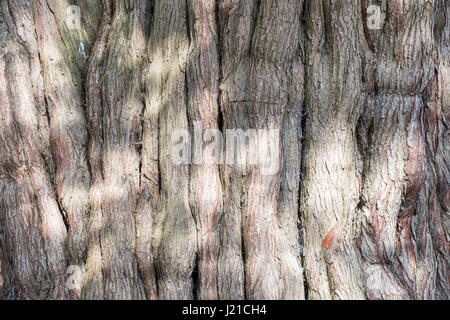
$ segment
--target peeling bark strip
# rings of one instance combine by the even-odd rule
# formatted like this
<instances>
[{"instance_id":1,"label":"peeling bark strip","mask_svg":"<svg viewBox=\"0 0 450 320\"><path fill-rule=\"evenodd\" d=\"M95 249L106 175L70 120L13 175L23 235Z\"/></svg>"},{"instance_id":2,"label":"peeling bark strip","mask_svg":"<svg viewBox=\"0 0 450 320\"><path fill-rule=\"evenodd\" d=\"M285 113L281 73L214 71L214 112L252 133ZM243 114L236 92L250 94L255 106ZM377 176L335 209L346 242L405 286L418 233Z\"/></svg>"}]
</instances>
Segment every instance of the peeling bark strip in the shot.
<instances>
[{"instance_id":1,"label":"peeling bark strip","mask_svg":"<svg viewBox=\"0 0 450 320\"><path fill-rule=\"evenodd\" d=\"M449 156L450 5L444 0L119 0L70 1L66 0L0 0L0 299L305 299L450 299L449 240L450 163ZM222 161L215 152L219 130L224 135L223 147L253 157L251 144L244 141L248 129L278 130L281 143L267 146L280 162L273 175L266 175L259 165ZM172 160L178 143L188 144L190 164L177 164ZM173 132L188 130L193 141L173 141ZM379 7L382 19L375 24L368 8ZM242 137L225 134L227 129L241 129Z\"/></svg>"}]
</instances>

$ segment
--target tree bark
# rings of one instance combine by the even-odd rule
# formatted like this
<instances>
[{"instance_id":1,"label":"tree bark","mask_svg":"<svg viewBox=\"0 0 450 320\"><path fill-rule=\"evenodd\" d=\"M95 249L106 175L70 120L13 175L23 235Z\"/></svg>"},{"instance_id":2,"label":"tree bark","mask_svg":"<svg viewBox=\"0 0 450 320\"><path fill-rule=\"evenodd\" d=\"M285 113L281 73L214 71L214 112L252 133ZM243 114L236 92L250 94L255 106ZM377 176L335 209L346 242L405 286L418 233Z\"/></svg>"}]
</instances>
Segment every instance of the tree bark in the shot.
<instances>
[{"instance_id":1,"label":"tree bark","mask_svg":"<svg viewBox=\"0 0 450 320\"><path fill-rule=\"evenodd\" d=\"M449 151L450 5L444 0L75 0L0 0L0 299L450 299L449 241L450 159ZM373 7L380 9L380 28L372 28Z\"/></svg>"}]
</instances>

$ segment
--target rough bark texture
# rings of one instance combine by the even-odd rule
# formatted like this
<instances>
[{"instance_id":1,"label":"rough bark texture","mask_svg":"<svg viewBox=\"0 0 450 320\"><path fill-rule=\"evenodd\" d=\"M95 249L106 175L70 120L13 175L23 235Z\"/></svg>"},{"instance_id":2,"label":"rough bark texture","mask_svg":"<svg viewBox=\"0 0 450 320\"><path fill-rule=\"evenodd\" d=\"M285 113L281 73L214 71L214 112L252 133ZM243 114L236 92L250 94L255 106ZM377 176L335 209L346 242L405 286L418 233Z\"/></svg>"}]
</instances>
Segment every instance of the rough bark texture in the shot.
<instances>
[{"instance_id":1,"label":"rough bark texture","mask_svg":"<svg viewBox=\"0 0 450 320\"><path fill-rule=\"evenodd\" d=\"M0 299L450 299L449 237L450 181L449 127L450 93L450 4L442 0L0 0ZM373 4L382 10L380 29L370 28ZM261 162L248 162L255 157L262 162L277 159L274 171L267 175ZM73 29L73 10L80 10L80 26ZM266 140L262 130L278 133L279 140ZM188 160L180 163L173 159L178 157Z\"/></svg>"}]
</instances>

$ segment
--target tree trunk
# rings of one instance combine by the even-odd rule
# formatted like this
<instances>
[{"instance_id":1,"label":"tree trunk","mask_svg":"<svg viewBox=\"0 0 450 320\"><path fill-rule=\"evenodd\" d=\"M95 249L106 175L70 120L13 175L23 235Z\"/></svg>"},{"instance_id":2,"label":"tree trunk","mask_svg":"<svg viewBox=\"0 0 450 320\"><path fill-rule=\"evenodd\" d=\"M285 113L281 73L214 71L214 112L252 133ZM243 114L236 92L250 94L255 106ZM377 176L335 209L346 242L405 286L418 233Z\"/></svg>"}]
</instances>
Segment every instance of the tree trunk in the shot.
<instances>
[{"instance_id":1,"label":"tree trunk","mask_svg":"<svg viewBox=\"0 0 450 320\"><path fill-rule=\"evenodd\" d=\"M450 81L450 7L446 0L72 0L0 0L0 299L450 299L449 241L450 177L449 131Z\"/></svg>"}]
</instances>

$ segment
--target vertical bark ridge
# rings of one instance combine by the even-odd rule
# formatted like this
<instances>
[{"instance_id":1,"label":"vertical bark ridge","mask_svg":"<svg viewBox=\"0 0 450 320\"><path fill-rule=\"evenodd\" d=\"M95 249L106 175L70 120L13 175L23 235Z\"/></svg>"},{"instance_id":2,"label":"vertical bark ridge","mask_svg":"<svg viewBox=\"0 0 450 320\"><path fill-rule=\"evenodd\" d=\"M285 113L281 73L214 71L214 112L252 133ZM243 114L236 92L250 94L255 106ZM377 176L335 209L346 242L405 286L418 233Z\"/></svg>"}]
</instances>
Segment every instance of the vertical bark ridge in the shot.
<instances>
[{"instance_id":1,"label":"vertical bark ridge","mask_svg":"<svg viewBox=\"0 0 450 320\"><path fill-rule=\"evenodd\" d=\"M277 206L278 217L280 226L280 231L286 235L285 239L286 245L285 250L289 251L290 257L286 255L286 260L282 259L282 264L288 264L298 265L292 271L295 278L294 285L298 287L298 290L305 290L299 282L304 282L303 275L303 264L301 260L302 248L300 237L299 197L300 177L301 172L302 134L302 115L304 95L304 67L301 53L297 52L290 71L292 84L289 90L288 106L283 120L282 137L283 160L279 194ZM293 283L286 282L284 287L290 287ZM293 258L301 261L293 262L289 259ZM289 282L293 279L287 279Z\"/></svg>"},{"instance_id":2,"label":"vertical bark ridge","mask_svg":"<svg viewBox=\"0 0 450 320\"><path fill-rule=\"evenodd\" d=\"M160 299L193 299L192 273L194 269L197 246L197 238L194 219L189 204L189 187L186 182L189 181L189 164L174 164L173 154L177 141L171 141L171 135L177 130L189 130L187 106L186 66L188 61L189 50L187 5L186 1L177 0L173 1L154 1L154 16L148 48L149 64L146 70L145 81L146 92L145 96L146 106L145 113L143 173L147 174L145 182L155 191L155 201L159 200L155 214L155 232L153 236L153 244L157 277L158 294Z\"/></svg>"},{"instance_id":3,"label":"vertical bark ridge","mask_svg":"<svg viewBox=\"0 0 450 320\"><path fill-rule=\"evenodd\" d=\"M438 289L441 294L439 298L444 299L450 299L450 247L449 243L450 221L450 126L450 89L449 85L450 81L450 4L442 0L441 5L437 10L442 14L440 22L444 25L439 50L439 67L437 77L437 88L438 93L436 102L440 105L438 115L437 147L435 164L438 174L438 184L437 191L440 207L441 219L430 219L431 228L437 236L434 237L436 244L435 246L440 248L438 255L438 274L439 280L437 285Z\"/></svg>"},{"instance_id":4,"label":"vertical bark ridge","mask_svg":"<svg viewBox=\"0 0 450 320\"><path fill-rule=\"evenodd\" d=\"M360 32L362 27L360 17L360 1L315 1L308 4L306 11L306 51L306 103L308 115L306 119L302 189L301 198L302 223L304 231L304 243L305 269L309 290L309 299L365 299L364 289L361 279L360 258L354 242L353 221L359 199L360 176L357 168L356 125L364 98L364 88L361 82L362 76L361 45Z\"/></svg>"},{"instance_id":5,"label":"vertical bark ridge","mask_svg":"<svg viewBox=\"0 0 450 320\"><path fill-rule=\"evenodd\" d=\"M157 253L153 244L153 239L155 231L155 221L160 203L160 187L159 154L159 113L154 106L151 105L153 96L152 88L152 84L149 78L149 59L151 56L153 41L149 41L146 50L146 57L142 74L143 92L144 108L142 116L142 139L140 193L136 213L137 236L136 239L138 264L145 286L147 298L153 300L158 298L158 291L155 267L155 257ZM152 0L151 6L153 10L154 4ZM154 22L154 14L151 21Z\"/></svg>"},{"instance_id":6,"label":"vertical bark ridge","mask_svg":"<svg viewBox=\"0 0 450 320\"><path fill-rule=\"evenodd\" d=\"M101 84L101 97L103 105L102 119L103 123L102 160L104 178L101 199L102 220L100 232L104 291L104 299L145 299L144 287L139 273L135 254L136 246L136 237L135 214L136 200L139 189L139 178L140 156L138 150L140 141L141 123L140 117L143 105L140 95L140 79L134 75L140 72L142 59L145 46L144 29L142 14L145 10L146 1L118 1L113 3L113 13L105 53Z\"/></svg>"},{"instance_id":7,"label":"vertical bark ridge","mask_svg":"<svg viewBox=\"0 0 450 320\"><path fill-rule=\"evenodd\" d=\"M23 101L16 101L15 90L11 86L14 82L14 78L9 78L9 74L15 76L17 71L23 69L24 54L23 50L11 44L8 51L0 53L0 78L11 80L9 86L7 81L2 81L0 86L1 116L2 121L0 134L2 158L0 175L3 181L0 185L2 197L0 208L2 228L2 247L4 258L8 263L2 263L5 267L2 271L2 276L9 287L2 288L5 296L14 299L26 298L31 299L44 299L52 285L52 279L47 267L62 267L58 262L55 266L47 263L47 254L44 241L51 241L52 231L47 228L47 235L41 233L41 228L45 227L43 215L49 212L59 214L54 194L48 195L49 184L43 186L43 195L36 199L32 180L37 178L36 173L33 178L33 171L41 174L43 166L39 153L35 148L35 143L31 137L25 137L28 142L28 149L33 148L34 154L25 155L22 150L26 147L22 141L20 126L28 125L24 132L34 133L36 128L36 119L37 111L29 108L35 106L31 103L23 105ZM24 86L31 80L25 81L27 75L20 71L22 78L21 94L22 99L32 99L31 86ZM6 37L2 31L2 40L8 43L17 39ZM44 213L39 212L45 200L47 205ZM5 4L2 8L4 16L8 7ZM27 115L23 118L25 110Z\"/></svg>"},{"instance_id":8,"label":"vertical bark ridge","mask_svg":"<svg viewBox=\"0 0 450 320\"><path fill-rule=\"evenodd\" d=\"M87 33L86 29L82 27L76 31L70 31L67 25L66 12L69 1L37 1L34 12L39 46L39 55L43 72L45 98L47 105L50 127L50 141L54 156L56 168L55 184L59 204L68 226L67 249L68 266L78 266L83 270L87 252L88 241L86 235L86 230L89 212L89 192L91 180L86 153L88 139L84 107L82 70L88 56L93 35ZM77 298L80 294L80 287L76 287L71 293ZM57 271L65 275L66 269Z\"/></svg>"},{"instance_id":9,"label":"vertical bark ridge","mask_svg":"<svg viewBox=\"0 0 450 320\"><path fill-rule=\"evenodd\" d=\"M3 1L2 5L3 13L8 16L10 33L21 46L13 46L21 57L17 63L11 64L11 82L16 84L11 89L11 98L17 102L16 118L22 129L21 138L25 143L29 160L23 164L23 168L30 171L30 184L36 199L35 210L39 210L42 222L42 234L47 257L48 270L53 280L51 285L47 284L47 295L40 293L41 298L69 298L65 282L66 262L82 266L86 248L85 233L85 222L87 218L87 205L86 198L89 182L84 150L86 139L81 98L79 89L81 81L80 66L84 60L77 51L73 55L70 47L62 45L67 40L74 46L76 41L87 38L87 34L83 27L77 36L69 40L63 12L67 6L67 2L37 1L32 3L25 1ZM23 293L22 297L28 297L29 293Z\"/></svg>"},{"instance_id":10,"label":"vertical bark ridge","mask_svg":"<svg viewBox=\"0 0 450 320\"><path fill-rule=\"evenodd\" d=\"M435 297L441 299L449 299L450 295L449 270L449 253L448 232L450 223L449 216L450 191L449 154L449 124L450 96L448 86L450 79L450 51L449 47L450 37L450 27L449 23L450 7L446 1L438 1L435 37L437 48L437 58L436 73L427 95L424 113L424 126L429 152L427 167L434 169L423 173L430 176L426 178L429 188L422 188L428 192L425 198L432 200L423 202L423 210L427 210L429 204L433 209L433 213L428 221L432 239L436 249L437 268Z\"/></svg>"},{"instance_id":11,"label":"vertical bark ridge","mask_svg":"<svg viewBox=\"0 0 450 320\"><path fill-rule=\"evenodd\" d=\"M198 265L199 277L198 298L204 300L218 299L217 282L217 260L219 243L218 224L222 209L222 187L219 175L218 165L221 161L221 156L218 152L222 146L221 135L218 131L219 64L218 45L218 35L215 11L216 7L216 1L208 0L194 0L188 2L191 46L186 75L188 98L188 110L191 132L194 139L194 159L190 174L190 192L189 196L191 207L197 226ZM197 142L201 148L195 149Z\"/></svg>"},{"instance_id":12,"label":"vertical bark ridge","mask_svg":"<svg viewBox=\"0 0 450 320\"><path fill-rule=\"evenodd\" d=\"M375 96L373 100L373 129L370 135L370 144L362 189L362 206L361 214L363 218L361 244L368 297L372 299L435 299L438 273L434 234L430 228L442 225L436 197L436 178L424 124L424 95L434 76L435 65L434 58L435 47L433 37L436 13L436 1L423 1L413 2L397 0L388 6L387 19L382 31L375 37L373 67ZM442 235L442 229L437 233Z\"/></svg>"},{"instance_id":13,"label":"vertical bark ridge","mask_svg":"<svg viewBox=\"0 0 450 320\"><path fill-rule=\"evenodd\" d=\"M268 164L277 166L275 170L268 175L263 172L262 151L264 141L258 136L258 146L259 160L258 167L250 167L247 204L244 211L244 241L246 257L246 296L251 299L300 299L304 298L302 270L297 249L288 245L289 241L286 237L293 234L287 230L280 229L277 209L282 169L282 156L281 141L270 141L269 150L270 156L275 163ZM281 128L288 105L289 91L291 76L289 72L299 48L301 1L264 1L260 6L252 40L250 63L250 104L249 112L254 115L250 119L251 128L270 130L277 130L279 138L282 134ZM296 241L297 235L291 240Z\"/></svg>"},{"instance_id":14,"label":"vertical bark ridge","mask_svg":"<svg viewBox=\"0 0 450 320\"><path fill-rule=\"evenodd\" d=\"M102 199L103 171L102 155L103 135L103 108L101 96L101 89L100 78L101 78L109 32L111 27L112 9L112 3L108 0L103 0L101 5L102 13L96 41L94 45L90 56L85 68L86 82L85 94L86 98L86 116L88 124L89 140L88 153L89 165L92 182L90 193L90 213L88 231L89 248L87 256L86 267L86 273L83 280L83 286L82 297L86 299L103 299L104 295L102 265L102 253L100 233L102 225L102 211L101 207Z\"/></svg>"},{"instance_id":15,"label":"vertical bark ridge","mask_svg":"<svg viewBox=\"0 0 450 320\"><path fill-rule=\"evenodd\" d=\"M249 107L250 103L247 90L249 76L251 40L254 28L254 18L256 10L256 1L252 0L240 2L228 0L220 0L218 10L220 29L220 35L222 52L221 67L220 102L220 106L223 116L223 129L225 134L227 130L238 129L249 130ZM245 195L245 188L247 179L246 166L239 163L229 163L226 159L221 171L224 200L224 206L221 221L222 226L218 264L218 275L219 295L220 299L245 299L245 272L244 255L242 241L242 223L243 207L246 200ZM224 144L228 149L231 144L238 143L237 137L229 138L226 134ZM248 150L239 150L247 155Z\"/></svg>"}]
</instances>

